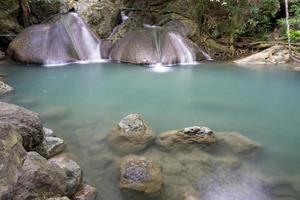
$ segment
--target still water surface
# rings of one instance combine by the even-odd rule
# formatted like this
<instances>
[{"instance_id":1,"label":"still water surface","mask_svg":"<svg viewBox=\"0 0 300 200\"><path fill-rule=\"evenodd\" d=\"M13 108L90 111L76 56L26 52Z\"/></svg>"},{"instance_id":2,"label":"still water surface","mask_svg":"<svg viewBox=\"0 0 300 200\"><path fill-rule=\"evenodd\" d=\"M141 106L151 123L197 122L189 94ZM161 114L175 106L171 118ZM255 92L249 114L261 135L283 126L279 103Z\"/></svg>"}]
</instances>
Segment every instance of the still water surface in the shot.
<instances>
[{"instance_id":1,"label":"still water surface","mask_svg":"<svg viewBox=\"0 0 300 200\"><path fill-rule=\"evenodd\" d=\"M105 154L99 147L100 141L121 118L131 113L139 113L157 133L167 130L181 128L194 125L205 125L216 131L237 131L258 142L263 146L261 155L255 165L260 172L273 176L300 177L300 73L267 69L249 69L239 68L226 64L204 64L166 68L162 70L156 70L148 68L121 64L101 63L103 64L77 64L54 68L43 68L34 66L0 65L0 74L8 74L7 83L15 88L15 92L0 100L17 104L40 113L46 127L51 128L68 143L68 150L76 155L88 181L96 186L103 199L112 200L126 198L119 193L113 171L106 178L99 172L110 166L96 159L103 159L100 155ZM244 197L231 198L237 200Z\"/></svg>"}]
</instances>

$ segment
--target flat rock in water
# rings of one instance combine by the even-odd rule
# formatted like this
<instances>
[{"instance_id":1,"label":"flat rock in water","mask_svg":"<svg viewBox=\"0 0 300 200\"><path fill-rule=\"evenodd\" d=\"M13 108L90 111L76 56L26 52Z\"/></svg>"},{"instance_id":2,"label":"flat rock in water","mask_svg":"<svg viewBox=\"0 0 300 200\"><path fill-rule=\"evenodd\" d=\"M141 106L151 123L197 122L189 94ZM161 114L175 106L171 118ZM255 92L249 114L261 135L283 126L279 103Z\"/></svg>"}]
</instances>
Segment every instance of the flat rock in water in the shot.
<instances>
[{"instance_id":1,"label":"flat rock in water","mask_svg":"<svg viewBox=\"0 0 300 200\"><path fill-rule=\"evenodd\" d=\"M169 150L172 149L185 149L190 146L194 145L199 146L206 146L214 144L216 141L215 135L214 134L210 128L202 126L194 126L192 127L188 127L183 129L167 131L160 134L156 141L157 144L162 147Z\"/></svg>"},{"instance_id":2,"label":"flat rock in water","mask_svg":"<svg viewBox=\"0 0 300 200\"><path fill-rule=\"evenodd\" d=\"M233 132L226 132L224 133L220 133L216 134L218 148L220 148L220 151L224 152L225 151L229 151L229 152L239 156L247 156L252 155L256 153L260 150L261 146L261 145L247 137L240 134L241 133Z\"/></svg>"},{"instance_id":3,"label":"flat rock in water","mask_svg":"<svg viewBox=\"0 0 300 200\"><path fill-rule=\"evenodd\" d=\"M142 117L137 114L130 114L122 119L117 126L115 126L107 136L109 144L113 147L113 149L118 151L119 152L124 152L129 153L136 152L140 151L144 149L154 140L155 136L154 132L152 130L148 124L142 119Z\"/></svg>"},{"instance_id":4,"label":"flat rock in water","mask_svg":"<svg viewBox=\"0 0 300 200\"><path fill-rule=\"evenodd\" d=\"M45 152L43 144L44 139L43 128L42 122L38 114L27 109L16 105L0 102L0 123L6 123L11 125L16 132L22 136L23 140L23 144L24 148L28 151L35 151L41 154L41 155L45 155Z\"/></svg>"},{"instance_id":5,"label":"flat rock in water","mask_svg":"<svg viewBox=\"0 0 300 200\"><path fill-rule=\"evenodd\" d=\"M74 161L68 158L63 155L59 155L57 156L52 158L48 160L48 162L54 164L58 165L61 169L65 170L65 172L67 176L67 190L66 192L67 196L73 196L73 195L77 190L82 181L83 175L83 173L79 165Z\"/></svg>"},{"instance_id":6,"label":"flat rock in water","mask_svg":"<svg viewBox=\"0 0 300 200\"><path fill-rule=\"evenodd\" d=\"M97 194L96 188L93 187L87 184L83 184L85 183L81 184L75 194L73 195L72 200L96 200Z\"/></svg>"},{"instance_id":7,"label":"flat rock in water","mask_svg":"<svg viewBox=\"0 0 300 200\"><path fill-rule=\"evenodd\" d=\"M164 178L161 173L162 169L157 163L151 160L144 157L138 156L130 155L123 158L120 165L120 182L119 184L121 189L125 191L134 191L143 192L149 194L158 194L164 183Z\"/></svg>"}]
</instances>

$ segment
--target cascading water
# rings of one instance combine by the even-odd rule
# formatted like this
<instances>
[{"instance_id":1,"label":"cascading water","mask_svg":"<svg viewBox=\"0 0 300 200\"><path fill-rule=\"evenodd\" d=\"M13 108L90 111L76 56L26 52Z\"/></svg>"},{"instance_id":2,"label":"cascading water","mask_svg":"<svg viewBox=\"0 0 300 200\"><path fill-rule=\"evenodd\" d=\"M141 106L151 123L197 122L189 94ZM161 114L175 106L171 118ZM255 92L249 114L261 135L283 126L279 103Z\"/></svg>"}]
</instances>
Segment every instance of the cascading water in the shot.
<instances>
[{"instance_id":1,"label":"cascading water","mask_svg":"<svg viewBox=\"0 0 300 200\"><path fill-rule=\"evenodd\" d=\"M179 52L180 64L190 64L194 63L195 59L191 50L184 42L182 37L177 33L173 32L169 32L171 33L168 33L171 38L174 48Z\"/></svg>"},{"instance_id":2,"label":"cascading water","mask_svg":"<svg viewBox=\"0 0 300 200\"><path fill-rule=\"evenodd\" d=\"M88 27L82 19L76 13L68 13L58 18L54 22L30 26L17 36L17 38L9 45L8 52L9 56L21 62L43 64L47 66L55 66L78 62L76 63L97 62L102 61L100 48L101 42Z\"/></svg>"}]
</instances>

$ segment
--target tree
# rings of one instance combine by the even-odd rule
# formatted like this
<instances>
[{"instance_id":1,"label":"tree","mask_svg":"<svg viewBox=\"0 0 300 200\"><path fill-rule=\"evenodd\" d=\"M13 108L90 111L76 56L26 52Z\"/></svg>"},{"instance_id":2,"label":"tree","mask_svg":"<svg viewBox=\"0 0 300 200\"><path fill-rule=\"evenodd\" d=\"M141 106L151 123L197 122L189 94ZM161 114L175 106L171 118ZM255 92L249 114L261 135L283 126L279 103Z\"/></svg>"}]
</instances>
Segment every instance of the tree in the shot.
<instances>
[{"instance_id":1,"label":"tree","mask_svg":"<svg viewBox=\"0 0 300 200\"><path fill-rule=\"evenodd\" d=\"M288 40L289 54L290 59L291 57L291 42L290 31L289 16L288 0L285 0L285 4L286 18L286 29Z\"/></svg>"}]
</instances>

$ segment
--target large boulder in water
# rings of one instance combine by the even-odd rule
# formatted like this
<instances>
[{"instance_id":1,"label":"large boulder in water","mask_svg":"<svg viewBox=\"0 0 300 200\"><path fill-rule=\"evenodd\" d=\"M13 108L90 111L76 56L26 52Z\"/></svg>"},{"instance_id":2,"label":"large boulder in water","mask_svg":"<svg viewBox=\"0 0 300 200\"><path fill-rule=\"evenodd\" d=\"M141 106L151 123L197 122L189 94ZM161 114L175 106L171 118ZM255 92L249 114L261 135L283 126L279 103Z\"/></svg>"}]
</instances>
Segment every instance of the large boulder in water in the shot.
<instances>
[{"instance_id":1,"label":"large boulder in water","mask_svg":"<svg viewBox=\"0 0 300 200\"><path fill-rule=\"evenodd\" d=\"M123 158L120 165L120 181L119 185L122 190L129 191L143 192L147 194L157 194L163 186L164 182L164 178L161 173L162 169L157 163L151 160L144 157L138 156L130 155Z\"/></svg>"},{"instance_id":2,"label":"large boulder in water","mask_svg":"<svg viewBox=\"0 0 300 200\"><path fill-rule=\"evenodd\" d=\"M216 138L213 132L210 128L203 126L194 126L178 130L174 130L168 131L161 133L156 141L157 144L164 149L169 150L177 150L188 149L189 147L193 147L195 146L204 148L215 143L216 142Z\"/></svg>"},{"instance_id":3,"label":"large boulder in water","mask_svg":"<svg viewBox=\"0 0 300 200\"><path fill-rule=\"evenodd\" d=\"M155 63L170 64L183 63L187 64L196 61L196 53L201 50L189 40L181 34L177 32L164 28L156 27L145 27L145 28L136 30L129 33L124 37L118 41L112 49L110 53L110 58L115 61L136 64L157 64ZM206 58L202 53L202 57L197 59L198 60L203 60Z\"/></svg>"},{"instance_id":4,"label":"large boulder in water","mask_svg":"<svg viewBox=\"0 0 300 200\"><path fill-rule=\"evenodd\" d=\"M109 144L112 148L118 152L123 153L132 153L140 151L144 149L149 146L154 139L155 135L153 131L149 125L142 119L142 117L137 114L130 114L122 119L111 131L107 136Z\"/></svg>"},{"instance_id":5,"label":"large boulder in water","mask_svg":"<svg viewBox=\"0 0 300 200\"><path fill-rule=\"evenodd\" d=\"M100 42L96 36L92 33L80 17L74 13L69 13L60 17L54 22L45 24L35 25L27 28L14 39L10 45L7 52L10 57L18 61L26 63L32 63L53 65L81 61L95 61L101 59L100 48Z\"/></svg>"}]
</instances>

